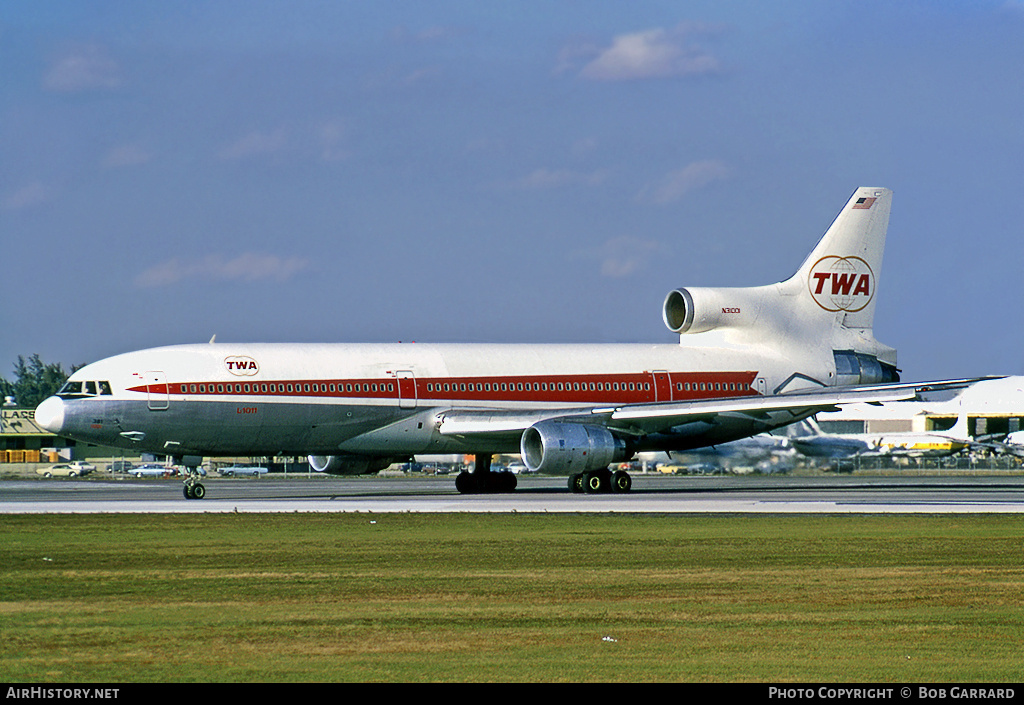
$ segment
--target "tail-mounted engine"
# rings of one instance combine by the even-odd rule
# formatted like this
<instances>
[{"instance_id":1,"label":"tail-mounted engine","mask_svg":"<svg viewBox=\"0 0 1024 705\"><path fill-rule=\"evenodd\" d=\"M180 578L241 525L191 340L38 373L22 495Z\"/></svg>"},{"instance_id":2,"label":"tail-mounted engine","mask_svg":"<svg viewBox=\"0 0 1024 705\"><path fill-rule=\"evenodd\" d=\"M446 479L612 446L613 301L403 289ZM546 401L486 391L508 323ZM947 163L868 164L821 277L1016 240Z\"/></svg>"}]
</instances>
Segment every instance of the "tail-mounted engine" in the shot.
<instances>
[{"instance_id":1,"label":"tail-mounted engine","mask_svg":"<svg viewBox=\"0 0 1024 705\"><path fill-rule=\"evenodd\" d=\"M544 421L533 425L524 432L521 441L522 460L530 471L564 475L605 468L610 464L628 459L632 454L622 439L618 438L605 428L581 424Z\"/></svg>"},{"instance_id":2,"label":"tail-mounted engine","mask_svg":"<svg viewBox=\"0 0 1024 705\"><path fill-rule=\"evenodd\" d=\"M874 356L848 350L843 351L833 351L835 361L837 378L836 385L847 385L870 384L898 382L900 378L897 368L893 365L879 360Z\"/></svg>"},{"instance_id":3,"label":"tail-mounted engine","mask_svg":"<svg viewBox=\"0 0 1024 705\"><path fill-rule=\"evenodd\" d=\"M760 304L760 299L751 288L680 288L668 293L663 306L663 319L666 325L672 332L680 334L691 334L705 332L719 328L734 328L746 326L756 319Z\"/></svg>"}]
</instances>

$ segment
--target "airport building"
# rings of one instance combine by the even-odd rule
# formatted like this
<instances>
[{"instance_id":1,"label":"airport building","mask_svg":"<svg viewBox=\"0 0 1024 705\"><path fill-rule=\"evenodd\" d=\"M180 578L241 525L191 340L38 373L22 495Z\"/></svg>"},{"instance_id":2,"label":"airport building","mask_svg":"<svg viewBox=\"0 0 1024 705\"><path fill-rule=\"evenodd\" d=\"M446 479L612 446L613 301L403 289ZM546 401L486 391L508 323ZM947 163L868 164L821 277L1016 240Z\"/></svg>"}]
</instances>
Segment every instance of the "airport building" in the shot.
<instances>
[{"instance_id":1,"label":"airport building","mask_svg":"<svg viewBox=\"0 0 1024 705\"><path fill-rule=\"evenodd\" d=\"M56 436L35 424L35 408L26 408L13 405L4 405L0 410L0 464L9 463L56 463L77 460L109 460L123 457L124 451L117 449L84 444Z\"/></svg>"},{"instance_id":2,"label":"airport building","mask_svg":"<svg viewBox=\"0 0 1024 705\"><path fill-rule=\"evenodd\" d=\"M849 405L836 412L822 412L817 415L818 424L824 433L882 433L942 431L950 429L962 413L967 416L969 434L973 437L1003 435L1024 429L1024 377L1007 377L1002 379L988 380L975 383L958 394L940 394L931 399L922 401L892 402L878 405L864 404Z\"/></svg>"}]
</instances>

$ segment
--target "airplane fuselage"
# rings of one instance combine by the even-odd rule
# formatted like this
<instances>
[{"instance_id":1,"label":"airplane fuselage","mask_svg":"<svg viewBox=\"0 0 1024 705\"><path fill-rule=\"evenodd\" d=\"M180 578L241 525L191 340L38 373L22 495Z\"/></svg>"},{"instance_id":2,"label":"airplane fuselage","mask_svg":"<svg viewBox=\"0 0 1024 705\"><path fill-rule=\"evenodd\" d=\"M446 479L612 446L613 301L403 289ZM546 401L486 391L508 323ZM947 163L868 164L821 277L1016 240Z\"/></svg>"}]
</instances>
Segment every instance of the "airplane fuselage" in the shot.
<instances>
[{"instance_id":1,"label":"airplane fuselage","mask_svg":"<svg viewBox=\"0 0 1024 705\"><path fill-rule=\"evenodd\" d=\"M764 394L798 373L801 379L819 378L825 387L832 372L809 356L803 369L792 369L792 359L729 348L690 348L678 345L606 345L250 344L175 345L120 355L83 368L71 377L72 386L62 391L61 433L85 442L177 455L372 454L410 455L419 453L518 452L521 432L495 436L488 447L437 430L441 415L448 409L533 410L544 416L554 411L634 404L743 397ZM719 422L717 432L699 443L720 442L745 435L747 424L735 432Z\"/></svg>"}]
</instances>

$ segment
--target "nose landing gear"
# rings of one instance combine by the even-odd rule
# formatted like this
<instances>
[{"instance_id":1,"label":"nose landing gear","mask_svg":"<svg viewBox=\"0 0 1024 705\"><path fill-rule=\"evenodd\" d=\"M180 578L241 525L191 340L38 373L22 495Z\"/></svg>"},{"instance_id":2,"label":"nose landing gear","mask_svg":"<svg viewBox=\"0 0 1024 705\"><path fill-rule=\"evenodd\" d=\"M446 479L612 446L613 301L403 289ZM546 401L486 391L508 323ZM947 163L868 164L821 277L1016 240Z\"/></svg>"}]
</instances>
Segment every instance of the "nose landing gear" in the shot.
<instances>
[{"instance_id":1,"label":"nose landing gear","mask_svg":"<svg viewBox=\"0 0 1024 705\"><path fill-rule=\"evenodd\" d=\"M190 477L186 479L183 494L186 499L203 499L206 493L205 488L198 480L198 472L196 478Z\"/></svg>"},{"instance_id":2,"label":"nose landing gear","mask_svg":"<svg viewBox=\"0 0 1024 705\"><path fill-rule=\"evenodd\" d=\"M183 494L186 500L197 499L202 499L206 496L206 492L205 488L201 482L201 476L198 469L202 462L203 458L196 456L184 456L180 461L185 467L187 476L184 482Z\"/></svg>"}]
</instances>

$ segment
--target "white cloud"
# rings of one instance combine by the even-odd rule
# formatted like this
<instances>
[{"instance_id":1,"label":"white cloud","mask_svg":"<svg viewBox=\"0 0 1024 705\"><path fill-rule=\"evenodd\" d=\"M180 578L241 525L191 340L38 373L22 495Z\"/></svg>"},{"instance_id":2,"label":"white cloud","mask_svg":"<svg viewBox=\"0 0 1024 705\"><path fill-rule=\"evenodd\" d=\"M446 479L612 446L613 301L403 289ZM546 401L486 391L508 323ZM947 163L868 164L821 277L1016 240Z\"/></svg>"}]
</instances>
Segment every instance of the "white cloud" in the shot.
<instances>
[{"instance_id":1,"label":"white cloud","mask_svg":"<svg viewBox=\"0 0 1024 705\"><path fill-rule=\"evenodd\" d=\"M21 188L11 193L4 197L0 204L4 210L18 210L35 206L45 202L49 196L49 192L40 182L36 181Z\"/></svg>"},{"instance_id":2,"label":"white cloud","mask_svg":"<svg viewBox=\"0 0 1024 705\"><path fill-rule=\"evenodd\" d=\"M730 171L726 164L719 160L705 160L692 163L681 169L673 171L664 176L659 182L643 189L637 197L640 202L664 205L678 201L692 191L716 181L723 180L729 176Z\"/></svg>"},{"instance_id":3,"label":"white cloud","mask_svg":"<svg viewBox=\"0 0 1024 705\"><path fill-rule=\"evenodd\" d=\"M117 147L109 151L101 161L101 165L106 168L119 168L143 165L151 161L152 155L141 146L133 144L128 144Z\"/></svg>"},{"instance_id":4,"label":"white cloud","mask_svg":"<svg viewBox=\"0 0 1024 705\"><path fill-rule=\"evenodd\" d=\"M667 78L706 74L716 72L721 68L719 60L698 46L689 42L688 38L695 33L708 31L705 26L687 23L670 30L658 28L616 36L610 46L599 51L598 55L583 67L579 75L587 79L607 81L622 81L657 78ZM562 64L573 54L563 52ZM576 55L584 50L577 50Z\"/></svg>"},{"instance_id":5,"label":"white cloud","mask_svg":"<svg viewBox=\"0 0 1024 705\"><path fill-rule=\"evenodd\" d=\"M341 161L349 157L350 153L346 147L347 135L347 129L343 122L336 120L322 122L315 130L319 157L323 162L332 162Z\"/></svg>"},{"instance_id":6,"label":"white cloud","mask_svg":"<svg viewBox=\"0 0 1024 705\"><path fill-rule=\"evenodd\" d=\"M608 170L597 170L590 172L585 172L563 169L554 169L540 168L526 176L513 182L511 187L526 190L560 188L560 187L576 185L595 186L604 182L609 174Z\"/></svg>"},{"instance_id":7,"label":"white cloud","mask_svg":"<svg viewBox=\"0 0 1024 705\"><path fill-rule=\"evenodd\" d=\"M287 145L287 133L282 127L272 132L265 132L253 130L239 138L222 149L219 153L220 160L232 161L260 155L272 154L280 151Z\"/></svg>"},{"instance_id":8,"label":"white cloud","mask_svg":"<svg viewBox=\"0 0 1024 705\"><path fill-rule=\"evenodd\" d=\"M610 278L622 278L630 276L645 269L652 258L665 249L659 241L647 240L631 236L624 236L611 239L591 250L577 252L575 257L599 261L601 275Z\"/></svg>"},{"instance_id":9,"label":"white cloud","mask_svg":"<svg viewBox=\"0 0 1024 705\"><path fill-rule=\"evenodd\" d=\"M102 47L95 45L89 45L73 48L56 59L44 78L44 87L50 90L60 92L81 92L95 90L110 90L119 87L123 80L120 66Z\"/></svg>"},{"instance_id":10,"label":"white cloud","mask_svg":"<svg viewBox=\"0 0 1024 705\"><path fill-rule=\"evenodd\" d=\"M1024 0L1007 0L1002 6L1003 11L1015 14L1020 17L1024 17Z\"/></svg>"},{"instance_id":11,"label":"white cloud","mask_svg":"<svg viewBox=\"0 0 1024 705\"><path fill-rule=\"evenodd\" d=\"M397 26L390 31L391 39L400 43L427 43L450 40L466 35L469 31L457 26L450 26L436 25L416 31L403 26Z\"/></svg>"},{"instance_id":12,"label":"white cloud","mask_svg":"<svg viewBox=\"0 0 1024 705\"><path fill-rule=\"evenodd\" d=\"M238 281L249 282L262 281L285 282L309 267L309 260L297 257L285 258L276 256L250 252L228 259L221 255L212 255L192 261L175 258L154 266L140 273L134 280L137 285L144 288L153 288L171 285L183 280L200 279L215 281Z\"/></svg>"}]
</instances>

